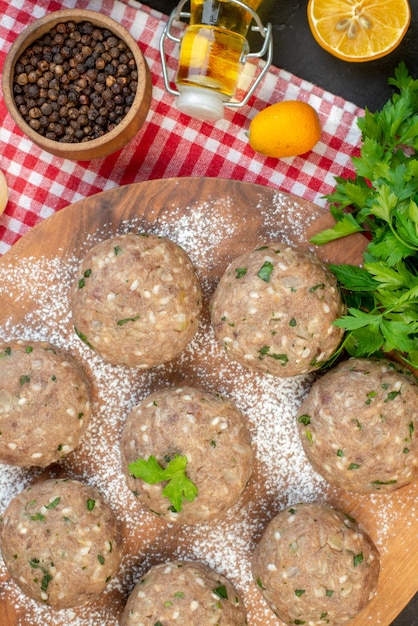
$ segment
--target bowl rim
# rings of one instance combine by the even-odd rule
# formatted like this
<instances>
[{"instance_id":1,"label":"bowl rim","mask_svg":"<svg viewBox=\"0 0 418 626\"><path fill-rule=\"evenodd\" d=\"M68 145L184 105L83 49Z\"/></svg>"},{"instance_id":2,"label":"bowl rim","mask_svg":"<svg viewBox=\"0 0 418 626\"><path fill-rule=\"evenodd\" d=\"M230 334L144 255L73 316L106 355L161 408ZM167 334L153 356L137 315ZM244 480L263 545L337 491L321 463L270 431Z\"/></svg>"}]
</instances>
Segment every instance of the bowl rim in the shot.
<instances>
[{"instance_id":1,"label":"bowl rim","mask_svg":"<svg viewBox=\"0 0 418 626\"><path fill-rule=\"evenodd\" d=\"M149 68L137 42L124 26L112 18L96 11L85 9L62 9L48 14L31 22L15 39L6 56L2 74L2 82L3 94L7 108L13 119L22 132L37 145L46 151L55 154L76 152L82 154L104 147L115 138L122 134L135 118L138 107L142 104L150 78ZM133 55L136 63L138 75L138 86L134 100L128 112L117 126L100 137L82 142L65 143L49 139L32 129L19 112L14 99L13 88L14 69L18 59L24 51L38 39L47 33L59 23L70 21L80 22L89 21L95 26L108 29L127 44ZM84 160L81 155L77 160Z\"/></svg>"}]
</instances>

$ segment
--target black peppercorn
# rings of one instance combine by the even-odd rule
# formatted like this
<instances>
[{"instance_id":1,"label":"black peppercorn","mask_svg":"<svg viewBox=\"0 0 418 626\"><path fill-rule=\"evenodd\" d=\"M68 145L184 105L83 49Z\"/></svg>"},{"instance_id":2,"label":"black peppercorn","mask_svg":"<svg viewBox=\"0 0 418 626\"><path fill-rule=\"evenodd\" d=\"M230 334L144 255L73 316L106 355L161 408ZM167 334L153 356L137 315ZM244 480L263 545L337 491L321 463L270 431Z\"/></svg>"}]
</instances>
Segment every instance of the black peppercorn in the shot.
<instances>
[{"instance_id":1,"label":"black peppercorn","mask_svg":"<svg viewBox=\"0 0 418 626\"><path fill-rule=\"evenodd\" d=\"M41 127L39 119L30 119L29 124L30 127L34 130L38 131Z\"/></svg>"},{"instance_id":2,"label":"black peppercorn","mask_svg":"<svg viewBox=\"0 0 418 626\"><path fill-rule=\"evenodd\" d=\"M47 116L51 115L52 111L52 104L49 102L44 102L40 108L43 115Z\"/></svg>"},{"instance_id":3,"label":"black peppercorn","mask_svg":"<svg viewBox=\"0 0 418 626\"><path fill-rule=\"evenodd\" d=\"M28 114L31 119L38 118L40 118L42 114L40 108L36 107L33 107L29 109Z\"/></svg>"},{"instance_id":4,"label":"black peppercorn","mask_svg":"<svg viewBox=\"0 0 418 626\"><path fill-rule=\"evenodd\" d=\"M17 76L16 80L19 85L25 85L29 82L28 79L26 72L22 72Z\"/></svg>"},{"instance_id":5,"label":"black peppercorn","mask_svg":"<svg viewBox=\"0 0 418 626\"><path fill-rule=\"evenodd\" d=\"M137 88L137 76L135 59L126 44L107 29L101 29L87 21L77 22L72 20L58 24L26 49L16 63L13 78L13 94L20 113L32 129L55 141L72 143L79 141L87 141L101 136L119 124L132 105Z\"/></svg>"},{"instance_id":6,"label":"black peppercorn","mask_svg":"<svg viewBox=\"0 0 418 626\"><path fill-rule=\"evenodd\" d=\"M35 83L31 83L33 84L28 85L26 92L30 98L35 98L39 97L39 88L37 84Z\"/></svg>"}]
</instances>

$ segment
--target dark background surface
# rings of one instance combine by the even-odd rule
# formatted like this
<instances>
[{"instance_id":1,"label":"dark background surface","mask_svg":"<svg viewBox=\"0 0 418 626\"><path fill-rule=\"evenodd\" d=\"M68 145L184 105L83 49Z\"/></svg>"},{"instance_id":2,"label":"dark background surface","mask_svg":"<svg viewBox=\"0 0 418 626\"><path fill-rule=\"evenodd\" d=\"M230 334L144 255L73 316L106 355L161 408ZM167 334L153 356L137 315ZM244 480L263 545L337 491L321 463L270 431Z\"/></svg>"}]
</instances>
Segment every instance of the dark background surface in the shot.
<instances>
[{"instance_id":1,"label":"dark background surface","mask_svg":"<svg viewBox=\"0 0 418 626\"><path fill-rule=\"evenodd\" d=\"M411 8L412 17L409 29L399 46L390 54L376 61L349 63L336 58L321 48L314 39L310 31L306 14L307 0L262 0L258 12L264 23L271 22L273 30L273 64L313 83L356 104L362 108L366 107L372 111L380 109L393 93L392 89L387 83L387 79L394 75L394 70L401 60L405 62L409 71L414 77L418 78L418 0L409 0ZM142 0L144 4L168 14L177 6L179 0ZM183 10L188 10L187 4ZM251 35L248 36L251 44Z\"/></svg>"},{"instance_id":2,"label":"dark background surface","mask_svg":"<svg viewBox=\"0 0 418 626\"><path fill-rule=\"evenodd\" d=\"M321 48L312 37L306 17L307 0L263 0L258 12L264 24L271 21L273 29L273 64L348 100L361 107L374 111L380 109L394 92L387 82L388 78L393 76L396 67L402 59L412 76L418 80L418 0L410 0L412 16L410 27L402 42L391 54L378 60L360 63L348 63L334 57ZM400 615L393 621L392 626L418 626L418 592L414 598ZM144 4L168 14L177 6L179 0L142 0ZM417 554L411 554L410 558L418 558Z\"/></svg>"}]
</instances>

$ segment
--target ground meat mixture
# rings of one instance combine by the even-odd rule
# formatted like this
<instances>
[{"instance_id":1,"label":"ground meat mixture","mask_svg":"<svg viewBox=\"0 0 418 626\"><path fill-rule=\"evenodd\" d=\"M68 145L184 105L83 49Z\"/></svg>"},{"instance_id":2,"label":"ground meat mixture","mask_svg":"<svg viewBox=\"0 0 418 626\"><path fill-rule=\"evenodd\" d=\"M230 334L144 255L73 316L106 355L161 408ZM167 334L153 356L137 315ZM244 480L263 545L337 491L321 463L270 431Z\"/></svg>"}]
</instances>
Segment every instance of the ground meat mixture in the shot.
<instances>
[{"instance_id":1,"label":"ground meat mixture","mask_svg":"<svg viewBox=\"0 0 418 626\"><path fill-rule=\"evenodd\" d=\"M312 255L278 242L262 246L235 259L226 270L220 280L211 303L212 322L217 339L230 357L235 359L248 368L282 377L294 376L312 371L331 356L341 341L343 330L332 324L345 310L335 277L324 264Z\"/></svg>"},{"instance_id":2,"label":"ground meat mixture","mask_svg":"<svg viewBox=\"0 0 418 626\"><path fill-rule=\"evenodd\" d=\"M254 578L262 594L273 611L286 624L305 624L311 626L337 626L350 620L366 606L375 593L379 572L379 553L368 535L362 531L352 518L325 505L312 503L306 503L293 506L277 514L267 527L254 553L252 566Z\"/></svg>"},{"instance_id":3,"label":"ground meat mixture","mask_svg":"<svg viewBox=\"0 0 418 626\"><path fill-rule=\"evenodd\" d=\"M72 287L72 309L75 331L82 340L110 363L146 369L170 361L180 353L192 339L197 329L201 306L201 288L189 257L180 246L166 238L154 235L128 233L99 243L90 250L81 263L77 277Z\"/></svg>"},{"instance_id":4,"label":"ground meat mixture","mask_svg":"<svg viewBox=\"0 0 418 626\"><path fill-rule=\"evenodd\" d=\"M18 340L0 344L0 462L20 466L35 466L44 467L67 455L77 446L88 425L91 414L91 395L89 382L81 367L71 356L48 342Z\"/></svg>"},{"instance_id":5,"label":"ground meat mixture","mask_svg":"<svg viewBox=\"0 0 418 626\"><path fill-rule=\"evenodd\" d=\"M418 478L418 386L415 377L395 363L385 359L380 360L353 358L338 364L315 382L297 414L298 427L305 453L317 471L332 484L354 492L391 491L410 483Z\"/></svg>"},{"instance_id":6,"label":"ground meat mixture","mask_svg":"<svg viewBox=\"0 0 418 626\"><path fill-rule=\"evenodd\" d=\"M143 507L171 521L190 524L210 521L222 517L241 495L251 475L254 455L245 418L232 402L217 395L206 393L194 388L185 386L181 388L166 388L153 392L131 411L127 418L121 441L122 464L128 486L137 497ZM152 484L132 475L129 465L139 459L147 460L153 455L162 468L166 468L168 464L176 455L187 458L186 475L197 488L197 496L192 500L183 499L180 511L163 492L168 481Z\"/></svg>"},{"instance_id":7,"label":"ground meat mixture","mask_svg":"<svg viewBox=\"0 0 418 626\"><path fill-rule=\"evenodd\" d=\"M34 484L12 499L3 515L0 530L0 546L5 563L11 576L23 592L39 603L58 609L73 607L83 604L99 595L119 568L122 546L116 519L112 511L96 490L78 481L49 479Z\"/></svg>"},{"instance_id":8,"label":"ground meat mixture","mask_svg":"<svg viewBox=\"0 0 418 626\"><path fill-rule=\"evenodd\" d=\"M230 581L202 563L187 561L174 561L154 566L141 578L130 595L121 620L121 626L171 626L175 624L186 626L243 626L247 625L245 609L242 600Z\"/></svg>"}]
</instances>

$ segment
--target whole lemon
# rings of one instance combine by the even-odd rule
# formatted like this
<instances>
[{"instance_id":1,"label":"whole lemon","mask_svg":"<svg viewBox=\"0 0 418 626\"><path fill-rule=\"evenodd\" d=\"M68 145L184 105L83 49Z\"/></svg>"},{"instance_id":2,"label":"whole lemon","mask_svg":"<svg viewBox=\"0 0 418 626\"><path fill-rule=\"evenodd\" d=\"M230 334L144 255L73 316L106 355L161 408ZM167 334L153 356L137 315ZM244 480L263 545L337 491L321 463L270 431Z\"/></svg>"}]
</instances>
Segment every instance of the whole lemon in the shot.
<instances>
[{"instance_id":1,"label":"whole lemon","mask_svg":"<svg viewBox=\"0 0 418 626\"><path fill-rule=\"evenodd\" d=\"M249 129L249 144L256 151L267 156L278 158L301 155L312 149L319 140L321 135L321 127L317 113L311 105L302 101L294 100L287 100L270 105L261 111L252 119Z\"/></svg>"}]
</instances>

